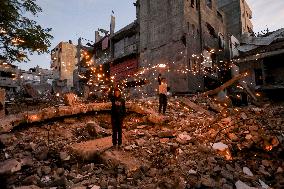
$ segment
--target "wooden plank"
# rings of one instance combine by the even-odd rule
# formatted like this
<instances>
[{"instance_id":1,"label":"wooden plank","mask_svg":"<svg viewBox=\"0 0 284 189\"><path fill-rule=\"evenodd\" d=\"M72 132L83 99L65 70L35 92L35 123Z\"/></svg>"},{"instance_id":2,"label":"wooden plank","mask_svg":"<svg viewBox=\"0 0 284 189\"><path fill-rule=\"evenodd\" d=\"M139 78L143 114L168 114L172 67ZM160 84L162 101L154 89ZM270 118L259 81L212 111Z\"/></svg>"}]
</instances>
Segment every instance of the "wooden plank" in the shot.
<instances>
[{"instance_id":1,"label":"wooden plank","mask_svg":"<svg viewBox=\"0 0 284 189\"><path fill-rule=\"evenodd\" d=\"M246 83L240 82L239 81L240 84L246 91L254 100L254 101L258 101L257 97L256 97L252 91L248 86Z\"/></svg>"},{"instance_id":2,"label":"wooden plank","mask_svg":"<svg viewBox=\"0 0 284 189\"><path fill-rule=\"evenodd\" d=\"M197 112L199 112L203 114L210 115L211 115L211 113L198 105L192 102L188 99L186 98L182 98L182 102L188 106L193 109Z\"/></svg>"},{"instance_id":3,"label":"wooden plank","mask_svg":"<svg viewBox=\"0 0 284 189\"><path fill-rule=\"evenodd\" d=\"M245 73L240 74L236 76L219 87L213 90L208 91L202 94L206 96L213 95L214 95L218 93L223 90L232 85L239 80L244 78L248 76L249 75L246 71Z\"/></svg>"}]
</instances>

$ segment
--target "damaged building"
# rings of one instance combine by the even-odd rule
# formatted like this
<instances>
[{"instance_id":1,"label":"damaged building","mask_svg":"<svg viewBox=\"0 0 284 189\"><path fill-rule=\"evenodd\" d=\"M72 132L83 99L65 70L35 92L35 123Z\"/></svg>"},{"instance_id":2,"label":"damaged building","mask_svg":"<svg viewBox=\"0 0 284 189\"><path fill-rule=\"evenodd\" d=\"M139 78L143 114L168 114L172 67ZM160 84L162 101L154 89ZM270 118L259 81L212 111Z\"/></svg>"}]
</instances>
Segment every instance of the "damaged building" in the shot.
<instances>
[{"instance_id":1,"label":"damaged building","mask_svg":"<svg viewBox=\"0 0 284 189\"><path fill-rule=\"evenodd\" d=\"M226 17L226 23L227 33L234 36L238 39L240 39L241 38L243 34L249 33L253 33L253 25L251 20L252 18L252 12L249 6L245 0L217 0L218 8L222 11L223 11Z\"/></svg>"},{"instance_id":2,"label":"damaged building","mask_svg":"<svg viewBox=\"0 0 284 189\"><path fill-rule=\"evenodd\" d=\"M138 69L139 51L138 52L139 44L139 38L138 25L137 21L136 21L116 32L111 38L111 51L112 63L110 67L110 72L111 76L114 76L116 81L118 81L122 79L126 79L132 76L136 73L137 73Z\"/></svg>"},{"instance_id":3,"label":"damaged building","mask_svg":"<svg viewBox=\"0 0 284 189\"><path fill-rule=\"evenodd\" d=\"M68 42L60 42L51 52L51 68L56 78L53 85L57 88L67 88L62 91L70 90L73 86L73 73L75 69L76 61L76 46L73 45L71 41Z\"/></svg>"},{"instance_id":4,"label":"damaged building","mask_svg":"<svg viewBox=\"0 0 284 189\"><path fill-rule=\"evenodd\" d=\"M11 95L19 89L18 77L18 73L19 71L17 67L18 66L11 65L13 64L8 63L4 60L0 60L0 88L2 88L6 90L7 95Z\"/></svg>"},{"instance_id":5,"label":"damaged building","mask_svg":"<svg viewBox=\"0 0 284 189\"><path fill-rule=\"evenodd\" d=\"M204 90L204 76L216 78L217 76L218 59L225 59L228 48L226 27L224 14L218 9L216 0L196 1L170 1L164 2L158 0L154 1L137 1L138 11L138 17L140 29L140 68L147 68L161 64L167 67L159 67L146 76L149 80L153 82L160 72L166 77L173 93L190 93ZM155 82L147 87L146 93L153 94L158 84Z\"/></svg>"},{"instance_id":6,"label":"damaged building","mask_svg":"<svg viewBox=\"0 0 284 189\"><path fill-rule=\"evenodd\" d=\"M100 29L104 36L100 36L99 31L96 31L96 35L95 42L89 41L85 47L82 43L83 38L79 38L78 42L77 51L77 68L74 72L74 84L76 91L80 96L84 96L85 99L101 96L101 92L107 88L107 85L110 80L109 68L110 58L110 36L106 30Z\"/></svg>"},{"instance_id":7,"label":"damaged building","mask_svg":"<svg viewBox=\"0 0 284 189\"><path fill-rule=\"evenodd\" d=\"M96 42L87 48L92 50L85 50L92 54L92 61L97 65L101 65L110 64L110 75L115 81L134 82L147 81L143 88L142 93L152 95L156 93L158 83L156 81L158 74L168 79L168 83L171 87L171 91L175 94L185 94L203 91L211 88L210 83L216 83L223 79L220 70L221 64L231 58L232 46L230 42L232 37L239 39L241 35L252 30L253 27L250 20L252 14L249 7L245 1L238 1L238 6L234 3L214 0L198 1L189 1L181 0L173 2L169 1L165 3L158 0L152 1L148 0L142 1L137 0L134 4L136 7L136 20L132 23L115 33L114 32L115 23L112 15L110 32L100 29L104 36L100 36L98 30L96 33ZM76 82L75 88L82 92L82 83ZM233 33L230 29L233 22L238 23L233 30L238 32ZM239 17L229 14L231 9L235 9L234 14L239 15ZM84 72L84 68L79 68L82 70L77 73ZM79 66L82 60L77 60ZM81 56L77 52L77 58ZM83 79L76 78L78 81ZM77 77L75 73L74 78ZM237 21L232 18L233 16Z\"/></svg>"},{"instance_id":8,"label":"damaged building","mask_svg":"<svg viewBox=\"0 0 284 189\"><path fill-rule=\"evenodd\" d=\"M240 42L241 45L238 46L239 53L233 61L239 68L239 72L243 72L247 71L251 74L246 78L246 82L255 90L264 92L268 95L273 94L277 94L279 98L284 90L284 66L283 62L284 54L284 29L280 29L276 31L268 33L263 36L259 37L248 36L244 36Z\"/></svg>"}]
</instances>

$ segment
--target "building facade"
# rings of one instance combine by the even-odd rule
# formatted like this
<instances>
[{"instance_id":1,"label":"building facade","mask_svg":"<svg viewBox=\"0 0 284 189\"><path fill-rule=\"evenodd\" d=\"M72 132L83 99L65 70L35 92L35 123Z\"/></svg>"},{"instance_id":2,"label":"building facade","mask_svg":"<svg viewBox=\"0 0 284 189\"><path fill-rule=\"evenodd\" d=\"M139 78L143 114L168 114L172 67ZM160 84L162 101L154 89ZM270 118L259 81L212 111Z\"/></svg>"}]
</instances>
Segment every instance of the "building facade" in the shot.
<instances>
[{"instance_id":1,"label":"building facade","mask_svg":"<svg viewBox=\"0 0 284 189\"><path fill-rule=\"evenodd\" d=\"M239 51L239 56L235 57L234 62L239 68L240 73L247 72L250 74L243 80L254 90L264 92L269 96L270 95L283 100L284 90L284 66L283 62L284 56L284 28L283 28L273 32L268 33L263 36L259 37L255 37L251 36L247 38L242 40L237 48Z\"/></svg>"},{"instance_id":2,"label":"building facade","mask_svg":"<svg viewBox=\"0 0 284 189\"><path fill-rule=\"evenodd\" d=\"M129 79L138 71L139 51L139 38L138 25L137 21L134 21L134 22L123 28L111 36L111 58L110 71L110 75L113 76L115 81L119 81L123 79Z\"/></svg>"},{"instance_id":3,"label":"building facade","mask_svg":"<svg viewBox=\"0 0 284 189\"><path fill-rule=\"evenodd\" d=\"M37 67L31 68L28 71L22 70L19 72L19 77L22 84L31 84L35 85L44 84L50 84L51 86L53 79L54 81L55 77L53 74L52 70L44 69L39 67L39 66L35 66Z\"/></svg>"},{"instance_id":4,"label":"building facade","mask_svg":"<svg viewBox=\"0 0 284 189\"><path fill-rule=\"evenodd\" d=\"M0 60L0 88L2 88L6 89L7 94L8 93L12 92L10 93L16 92L16 91L19 87L18 77L18 73L19 71L17 67L9 63L8 63L4 60Z\"/></svg>"},{"instance_id":5,"label":"building facade","mask_svg":"<svg viewBox=\"0 0 284 189\"><path fill-rule=\"evenodd\" d=\"M240 40L243 34L248 33L253 33L253 25L251 21L252 17L252 12L249 6L246 1L247 0L218 0L218 8L224 12L226 17L226 25L228 33L229 34L233 35L238 39Z\"/></svg>"},{"instance_id":6,"label":"building facade","mask_svg":"<svg viewBox=\"0 0 284 189\"><path fill-rule=\"evenodd\" d=\"M136 2L138 19L140 30L140 69L148 69L145 77L149 80L149 84L145 89L147 94L153 94L157 88L158 82L155 80L160 72L168 81L168 83L171 87L172 92L177 93L190 93L204 90L204 77L208 72L211 77L217 68L218 56L224 58L228 49L227 34L225 24L225 15L217 9L217 0L205 0L201 1L189 0L175 0L171 1L157 0L141 0Z\"/></svg>"},{"instance_id":7,"label":"building facade","mask_svg":"<svg viewBox=\"0 0 284 189\"><path fill-rule=\"evenodd\" d=\"M61 80L67 80L67 86L69 89L74 86L73 85L73 73L75 69L76 63L76 46L71 43L73 42L60 42L51 52L51 67L52 69L56 79Z\"/></svg>"}]
</instances>

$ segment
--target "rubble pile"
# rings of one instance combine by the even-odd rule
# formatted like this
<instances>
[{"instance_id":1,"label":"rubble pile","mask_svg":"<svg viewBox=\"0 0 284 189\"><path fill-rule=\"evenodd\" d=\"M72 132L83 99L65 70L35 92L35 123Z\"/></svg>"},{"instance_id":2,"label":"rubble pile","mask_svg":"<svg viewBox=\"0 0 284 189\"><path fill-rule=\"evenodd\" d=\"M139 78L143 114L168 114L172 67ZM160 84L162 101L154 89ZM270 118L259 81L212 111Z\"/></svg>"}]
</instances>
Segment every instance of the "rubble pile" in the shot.
<instances>
[{"instance_id":1,"label":"rubble pile","mask_svg":"<svg viewBox=\"0 0 284 189\"><path fill-rule=\"evenodd\" d=\"M166 115L157 115L158 103L158 98L151 98L127 101L133 112L129 112L124 121L123 138L123 145L122 149L111 148L111 121L110 116L107 112L85 115L77 115L70 118L64 118L51 122L34 123L25 128L13 130L9 133L0 135L1 146L0 161L1 188L8 188L24 186L29 186L28 188L110 188L122 188L169 189L176 188L180 189L191 188L284 188L284 160L283 142L284 138L284 107L280 105L268 104L261 107L256 107L251 105L244 107L235 107L223 106L208 98L190 97L192 98L170 98Z\"/></svg>"}]
</instances>

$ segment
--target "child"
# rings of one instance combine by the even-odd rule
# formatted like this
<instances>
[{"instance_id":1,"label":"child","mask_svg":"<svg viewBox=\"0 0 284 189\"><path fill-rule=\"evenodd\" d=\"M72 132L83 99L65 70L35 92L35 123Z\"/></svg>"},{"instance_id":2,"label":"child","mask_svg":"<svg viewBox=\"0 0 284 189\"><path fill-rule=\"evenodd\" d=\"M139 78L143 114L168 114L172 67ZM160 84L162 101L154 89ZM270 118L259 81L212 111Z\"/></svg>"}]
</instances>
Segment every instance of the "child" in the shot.
<instances>
[{"instance_id":1,"label":"child","mask_svg":"<svg viewBox=\"0 0 284 189\"><path fill-rule=\"evenodd\" d=\"M165 114L167 105L167 97L168 87L166 81L166 79L164 78L160 78L161 75L160 74L158 78L159 86L159 112L160 114L163 108L163 114Z\"/></svg>"},{"instance_id":2,"label":"child","mask_svg":"<svg viewBox=\"0 0 284 189\"><path fill-rule=\"evenodd\" d=\"M123 120L125 116L126 110L125 105L125 101L121 96L121 92L119 88L116 88L115 87L113 96L111 96L112 107L111 110L111 114L112 132L113 130L112 136L112 140L113 146L116 146L118 144L119 148L122 144L122 130Z\"/></svg>"}]
</instances>

